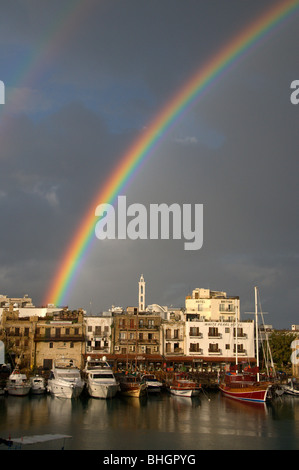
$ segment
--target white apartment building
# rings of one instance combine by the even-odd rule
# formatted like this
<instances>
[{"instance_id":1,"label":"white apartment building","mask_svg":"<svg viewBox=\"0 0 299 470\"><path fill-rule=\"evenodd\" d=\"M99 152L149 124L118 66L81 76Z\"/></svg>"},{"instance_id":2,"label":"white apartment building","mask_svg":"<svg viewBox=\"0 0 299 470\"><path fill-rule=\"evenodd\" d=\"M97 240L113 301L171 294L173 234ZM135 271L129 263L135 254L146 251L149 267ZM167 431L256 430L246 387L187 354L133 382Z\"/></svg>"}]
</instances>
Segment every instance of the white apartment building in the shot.
<instances>
[{"instance_id":1,"label":"white apartment building","mask_svg":"<svg viewBox=\"0 0 299 470\"><path fill-rule=\"evenodd\" d=\"M190 321L186 322L185 353L187 356L201 358L205 361L225 362L246 361L253 361L255 356L254 335L254 321L239 322L201 321Z\"/></svg>"},{"instance_id":2,"label":"white apartment building","mask_svg":"<svg viewBox=\"0 0 299 470\"><path fill-rule=\"evenodd\" d=\"M85 315L84 319L85 323L86 345L86 352L92 354L108 354L112 351L111 340L111 329L113 321L112 312L103 312L102 314L96 315Z\"/></svg>"},{"instance_id":3,"label":"white apartment building","mask_svg":"<svg viewBox=\"0 0 299 470\"><path fill-rule=\"evenodd\" d=\"M227 296L226 292L220 291L213 291L209 289L197 288L192 291L192 295L185 298L185 312L186 320L217 321L227 321L231 322L236 320L236 314L239 320L240 316L240 301L238 296Z\"/></svg>"},{"instance_id":4,"label":"white apartment building","mask_svg":"<svg viewBox=\"0 0 299 470\"><path fill-rule=\"evenodd\" d=\"M3 310L5 309L12 308L18 311L20 318L30 317L34 316L39 317L45 317L50 314L57 312L61 312L62 308L58 308L50 304L46 306L42 307L37 307L32 303L32 299L26 294L22 297L9 297L6 295L0 294L0 319L1 321Z\"/></svg>"}]
</instances>

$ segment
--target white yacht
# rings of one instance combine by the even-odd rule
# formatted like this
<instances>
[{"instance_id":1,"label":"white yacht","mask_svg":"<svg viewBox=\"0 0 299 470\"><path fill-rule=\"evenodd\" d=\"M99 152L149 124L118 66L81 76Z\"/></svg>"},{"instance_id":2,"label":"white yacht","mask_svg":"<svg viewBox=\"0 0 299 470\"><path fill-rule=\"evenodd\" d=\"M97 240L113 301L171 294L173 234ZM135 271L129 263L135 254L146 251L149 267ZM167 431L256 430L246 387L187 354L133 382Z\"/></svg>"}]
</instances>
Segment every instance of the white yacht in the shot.
<instances>
[{"instance_id":1,"label":"white yacht","mask_svg":"<svg viewBox=\"0 0 299 470\"><path fill-rule=\"evenodd\" d=\"M48 380L47 390L53 395L60 398L77 398L81 393L83 389L84 385L84 381L82 380L79 368L76 366L73 359L65 358L57 359L55 361Z\"/></svg>"},{"instance_id":2,"label":"white yacht","mask_svg":"<svg viewBox=\"0 0 299 470\"><path fill-rule=\"evenodd\" d=\"M91 397L98 398L110 398L114 397L119 389L119 385L115 377L111 368L107 362L105 355L101 360L93 359L89 356L87 359L86 365L84 371L84 377L88 393Z\"/></svg>"},{"instance_id":3,"label":"white yacht","mask_svg":"<svg viewBox=\"0 0 299 470\"><path fill-rule=\"evenodd\" d=\"M31 388L31 393L35 395L39 395L45 393L46 391L46 385L45 378L41 376L37 375L35 376L30 378Z\"/></svg>"},{"instance_id":4,"label":"white yacht","mask_svg":"<svg viewBox=\"0 0 299 470\"><path fill-rule=\"evenodd\" d=\"M24 396L29 394L31 387L30 382L25 374L21 373L18 368L16 368L9 377L6 384L6 390L9 395L20 396Z\"/></svg>"}]
</instances>

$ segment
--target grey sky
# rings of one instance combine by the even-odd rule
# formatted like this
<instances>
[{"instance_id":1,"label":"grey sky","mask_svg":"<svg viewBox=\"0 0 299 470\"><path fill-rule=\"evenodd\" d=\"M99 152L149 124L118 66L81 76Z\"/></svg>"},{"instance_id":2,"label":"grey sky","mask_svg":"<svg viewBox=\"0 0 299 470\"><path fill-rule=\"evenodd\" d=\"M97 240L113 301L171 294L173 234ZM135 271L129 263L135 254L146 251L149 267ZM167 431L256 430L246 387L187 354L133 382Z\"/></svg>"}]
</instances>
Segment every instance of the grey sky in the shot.
<instances>
[{"instance_id":1,"label":"grey sky","mask_svg":"<svg viewBox=\"0 0 299 470\"><path fill-rule=\"evenodd\" d=\"M0 1L0 78L6 85L6 104L0 106L0 212L2 220L0 238L0 293L12 296L30 295L36 305L41 304L64 253L92 200L126 150L170 98L201 65L248 24L273 5L274 1L200 0L111 0L78 2L62 0L17 0L13 2ZM143 165L125 192L129 204L137 202L147 206L152 203L204 204L204 243L201 250L186 252L180 240L125 240L95 241L68 296L67 302L71 308L81 307L97 312L107 309L113 304L124 306L137 304L137 283L142 272L146 282L146 304L184 306L185 296L197 287L225 290L230 295L240 295L242 313L254 310L254 285L259 286L263 309L269 312L265 320L279 329L298 322L298 155L299 107L290 103L290 83L299 77L298 45L299 35L299 11L283 23L243 57L212 87L168 134Z\"/></svg>"}]
</instances>

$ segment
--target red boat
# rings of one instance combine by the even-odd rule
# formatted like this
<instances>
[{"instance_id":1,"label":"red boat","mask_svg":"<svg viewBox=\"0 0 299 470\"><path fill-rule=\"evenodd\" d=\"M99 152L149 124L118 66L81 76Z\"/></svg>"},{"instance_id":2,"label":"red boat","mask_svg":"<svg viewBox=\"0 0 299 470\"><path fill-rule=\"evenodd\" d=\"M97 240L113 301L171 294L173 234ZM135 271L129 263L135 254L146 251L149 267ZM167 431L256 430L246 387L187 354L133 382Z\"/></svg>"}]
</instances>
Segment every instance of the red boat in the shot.
<instances>
[{"instance_id":1,"label":"red boat","mask_svg":"<svg viewBox=\"0 0 299 470\"><path fill-rule=\"evenodd\" d=\"M258 368L251 368L241 373L237 371L237 367L233 367L231 371L226 374L223 383L220 384L219 387L224 396L242 401L259 402L264 402L271 397L270 391L272 384L268 382L258 382L257 379Z\"/></svg>"}]
</instances>

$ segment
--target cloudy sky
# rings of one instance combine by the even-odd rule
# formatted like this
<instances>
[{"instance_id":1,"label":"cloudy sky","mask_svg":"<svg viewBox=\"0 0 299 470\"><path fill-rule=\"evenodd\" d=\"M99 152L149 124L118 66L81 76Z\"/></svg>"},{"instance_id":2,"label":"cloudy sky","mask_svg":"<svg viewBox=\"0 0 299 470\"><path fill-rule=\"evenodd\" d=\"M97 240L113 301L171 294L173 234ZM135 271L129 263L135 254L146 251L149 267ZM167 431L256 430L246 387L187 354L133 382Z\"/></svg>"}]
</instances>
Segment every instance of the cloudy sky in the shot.
<instances>
[{"instance_id":1,"label":"cloudy sky","mask_svg":"<svg viewBox=\"0 0 299 470\"><path fill-rule=\"evenodd\" d=\"M17 0L10 2L0 0L0 79L5 83L5 104L0 106L0 209L1 219L0 244L0 293L15 296L30 295L35 305L41 305L64 255L94 197L128 149L169 100L200 67L251 22L274 4L273 0L103 0ZM299 78L298 44L299 40L299 10L245 54L201 97L163 138L124 191L128 204L139 203L148 208L153 203L203 204L203 247L196 251L185 251L183 240L95 240L66 299L70 308L82 307L94 313L106 310L113 305L128 306L137 305L138 281L142 272L146 282L146 304L184 306L185 297L196 287L224 290L230 295L240 295L242 319L254 310L254 286L258 285L266 322L277 328L290 328L291 324L298 323L298 157L299 107L290 103L291 82Z\"/></svg>"}]
</instances>

